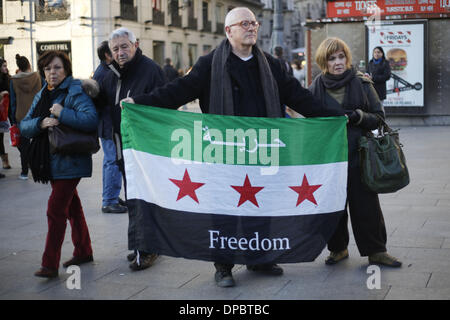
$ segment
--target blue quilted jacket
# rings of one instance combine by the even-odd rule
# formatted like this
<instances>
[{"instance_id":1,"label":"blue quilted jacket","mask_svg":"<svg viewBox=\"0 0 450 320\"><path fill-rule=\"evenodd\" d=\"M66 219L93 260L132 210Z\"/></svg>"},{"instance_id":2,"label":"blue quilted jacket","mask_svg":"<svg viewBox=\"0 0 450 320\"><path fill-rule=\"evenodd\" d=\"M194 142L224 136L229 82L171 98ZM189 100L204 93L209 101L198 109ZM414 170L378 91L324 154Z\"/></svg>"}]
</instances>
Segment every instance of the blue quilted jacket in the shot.
<instances>
[{"instance_id":1,"label":"blue quilted jacket","mask_svg":"<svg viewBox=\"0 0 450 320\"><path fill-rule=\"evenodd\" d=\"M68 75L57 89L56 99L51 103L57 103L65 105L59 117L60 123L85 132L97 131L98 121L98 116L94 105L90 97L83 91L80 81ZM92 156L89 154L78 154L72 155L50 154L52 179L69 179L85 177L90 177L92 174ZM41 97L42 92L47 86L46 82L43 87L35 96L29 112L21 122L19 128L22 135L28 138L33 138L43 131L40 127L41 118L32 118L32 115ZM64 103L61 102L64 98Z\"/></svg>"}]
</instances>

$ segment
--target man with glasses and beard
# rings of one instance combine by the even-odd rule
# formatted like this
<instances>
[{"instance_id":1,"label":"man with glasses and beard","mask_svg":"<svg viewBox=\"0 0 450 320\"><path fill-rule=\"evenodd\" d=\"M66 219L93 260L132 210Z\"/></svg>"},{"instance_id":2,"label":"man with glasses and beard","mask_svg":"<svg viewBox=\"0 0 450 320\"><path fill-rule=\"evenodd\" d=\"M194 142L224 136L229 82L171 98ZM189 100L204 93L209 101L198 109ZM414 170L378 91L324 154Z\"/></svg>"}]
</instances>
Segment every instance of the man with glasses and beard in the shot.
<instances>
[{"instance_id":1,"label":"man with glasses and beard","mask_svg":"<svg viewBox=\"0 0 450 320\"><path fill-rule=\"evenodd\" d=\"M268 53L264 52L256 45L259 26L252 11L245 7L237 7L228 13L225 20L225 32L227 37L217 48L207 55L200 57L189 74L154 90L149 94L135 94L124 100L126 102L169 108L176 108L198 98L200 106L203 113L226 115L260 117L285 117L285 111L283 105L287 105L306 117L343 115L324 108L311 94L308 90L303 88L297 80L282 69L279 61ZM213 257L216 269L215 278L216 284L221 287L231 287L235 285L231 270L234 265L230 263L232 256L227 259ZM283 269L274 263L255 265L247 265L247 270L272 275L279 275L283 274ZM242 224L245 233L245 217L242 217Z\"/></svg>"}]
</instances>

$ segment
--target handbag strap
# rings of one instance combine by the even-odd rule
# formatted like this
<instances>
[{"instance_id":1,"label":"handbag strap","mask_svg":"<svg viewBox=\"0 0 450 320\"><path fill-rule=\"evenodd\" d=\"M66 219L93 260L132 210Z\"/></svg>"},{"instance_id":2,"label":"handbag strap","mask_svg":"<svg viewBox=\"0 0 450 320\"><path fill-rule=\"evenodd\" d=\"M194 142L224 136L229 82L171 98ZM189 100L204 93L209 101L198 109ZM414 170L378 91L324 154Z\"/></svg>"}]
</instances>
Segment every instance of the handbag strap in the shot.
<instances>
[{"instance_id":1,"label":"handbag strap","mask_svg":"<svg viewBox=\"0 0 450 320\"><path fill-rule=\"evenodd\" d=\"M383 136L386 134L391 134L398 130L395 130L391 129L383 117L382 118L379 114L375 114L378 118L380 120L378 126L378 136Z\"/></svg>"}]
</instances>

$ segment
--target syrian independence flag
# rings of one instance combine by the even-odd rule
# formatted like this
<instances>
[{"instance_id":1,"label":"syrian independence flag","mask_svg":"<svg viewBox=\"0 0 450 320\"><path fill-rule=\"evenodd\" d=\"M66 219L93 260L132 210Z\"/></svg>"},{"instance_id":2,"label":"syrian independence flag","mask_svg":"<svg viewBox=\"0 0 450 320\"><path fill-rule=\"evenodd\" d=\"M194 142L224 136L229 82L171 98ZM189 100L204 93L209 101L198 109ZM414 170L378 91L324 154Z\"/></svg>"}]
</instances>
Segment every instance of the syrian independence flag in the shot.
<instances>
[{"instance_id":1,"label":"syrian independence flag","mask_svg":"<svg viewBox=\"0 0 450 320\"><path fill-rule=\"evenodd\" d=\"M337 226L346 202L347 168L347 148L346 121L344 117L298 119L242 117L192 113L125 103L121 125L129 216L129 248L165 255L225 263L250 264L299 262L313 261L321 252Z\"/></svg>"}]
</instances>

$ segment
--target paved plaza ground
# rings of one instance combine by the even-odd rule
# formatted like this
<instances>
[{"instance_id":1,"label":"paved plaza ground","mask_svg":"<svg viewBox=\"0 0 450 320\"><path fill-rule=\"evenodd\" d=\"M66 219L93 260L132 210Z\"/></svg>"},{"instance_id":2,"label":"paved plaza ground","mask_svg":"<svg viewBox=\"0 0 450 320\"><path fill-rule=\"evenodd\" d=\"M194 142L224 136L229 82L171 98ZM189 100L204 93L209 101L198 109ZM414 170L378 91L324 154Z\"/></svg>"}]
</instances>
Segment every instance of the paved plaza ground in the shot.
<instances>
[{"instance_id":1,"label":"paved plaza ground","mask_svg":"<svg viewBox=\"0 0 450 320\"><path fill-rule=\"evenodd\" d=\"M213 263L161 256L150 269L137 272L131 272L126 261L128 216L124 214L101 214L101 163L103 155L101 151L94 156L94 170L92 178L82 180L78 188L89 228L94 252L94 262L81 266L81 289L68 289L67 282L70 276L61 266L59 279L47 280L34 277L33 273L39 268L47 231L46 208L51 186L34 183L31 178L26 181L19 180L20 167L18 150L10 146L5 136L5 143L13 169L0 171L8 176L0 181L0 299L115 299L124 300L128 299L235 300L258 300L343 299L347 300L450 299L450 127L402 127L400 133L411 176L411 184L397 193L380 196L388 234L388 252L404 261L401 269L380 268L381 279L380 288L368 289L367 282L369 275L367 258L360 257L353 238L349 246L350 258L335 266L325 266L324 260L328 252L326 248L314 262L308 263L284 264L284 275L279 277L267 277L248 272L244 266L235 266L234 271L236 288L218 288L213 281L214 268ZM62 252L62 262L71 257L72 247L69 224Z\"/></svg>"}]
</instances>

